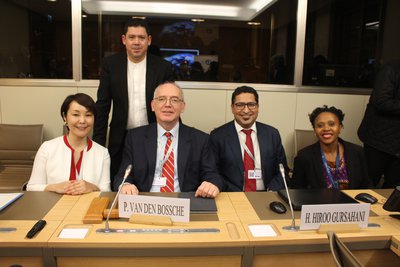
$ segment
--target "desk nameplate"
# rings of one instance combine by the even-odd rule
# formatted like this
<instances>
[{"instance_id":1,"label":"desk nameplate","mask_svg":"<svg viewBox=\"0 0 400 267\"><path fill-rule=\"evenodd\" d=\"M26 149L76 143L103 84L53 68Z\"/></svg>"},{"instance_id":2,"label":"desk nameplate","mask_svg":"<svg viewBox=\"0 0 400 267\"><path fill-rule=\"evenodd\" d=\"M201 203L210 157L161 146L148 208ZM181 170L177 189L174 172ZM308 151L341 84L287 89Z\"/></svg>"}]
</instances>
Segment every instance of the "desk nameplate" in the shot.
<instances>
[{"instance_id":1,"label":"desk nameplate","mask_svg":"<svg viewBox=\"0 0 400 267\"><path fill-rule=\"evenodd\" d=\"M300 230L314 230L319 229L321 225L348 224L350 225L355 224L362 228L368 227L368 221L370 208L370 204L364 203L366 204L333 204L311 205L303 205L302 208L301 215Z\"/></svg>"},{"instance_id":2,"label":"desk nameplate","mask_svg":"<svg viewBox=\"0 0 400 267\"><path fill-rule=\"evenodd\" d=\"M119 199L118 203L119 209L119 218L130 218L134 214L154 215L161 216L165 216L170 217L173 222L189 222L190 208L190 199L178 198L174 198L155 196L129 195L119 195Z\"/></svg>"}]
</instances>

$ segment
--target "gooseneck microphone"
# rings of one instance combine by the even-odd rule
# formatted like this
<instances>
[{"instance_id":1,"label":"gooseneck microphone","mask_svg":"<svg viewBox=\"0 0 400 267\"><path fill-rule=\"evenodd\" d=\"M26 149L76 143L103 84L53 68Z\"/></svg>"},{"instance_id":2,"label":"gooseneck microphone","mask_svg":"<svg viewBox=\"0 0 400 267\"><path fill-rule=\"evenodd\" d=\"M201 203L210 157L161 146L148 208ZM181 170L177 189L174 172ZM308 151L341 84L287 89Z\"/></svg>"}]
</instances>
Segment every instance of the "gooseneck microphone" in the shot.
<instances>
[{"instance_id":1,"label":"gooseneck microphone","mask_svg":"<svg viewBox=\"0 0 400 267\"><path fill-rule=\"evenodd\" d=\"M123 180L115 197L109 210L105 223L105 228L103 229L97 229L97 231L95 232L108 233L112 232L112 229L109 228L109 219L112 211L116 204L116 202L123 186L132 169L132 164L128 165L125 171L123 178Z\"/></svg>"},{"instance_id":2,"label":"gooseneck microphone","mask_svg":"<svg viewBox=\"0 0 400 267\"><path fill-rule=\"evenodd\" d=\"M299 230L299 227L296 226L295 223L294 211L293 210L292 203L289 192L285 177L285 172L284 167L282 163L280 163L279 166L280 171L281 175L282 176L286 191L289 205L291 211L292 223L290 226L286 226L282 227L282 229L291 231L295 231Z\"/></svg>"}]
</instances>

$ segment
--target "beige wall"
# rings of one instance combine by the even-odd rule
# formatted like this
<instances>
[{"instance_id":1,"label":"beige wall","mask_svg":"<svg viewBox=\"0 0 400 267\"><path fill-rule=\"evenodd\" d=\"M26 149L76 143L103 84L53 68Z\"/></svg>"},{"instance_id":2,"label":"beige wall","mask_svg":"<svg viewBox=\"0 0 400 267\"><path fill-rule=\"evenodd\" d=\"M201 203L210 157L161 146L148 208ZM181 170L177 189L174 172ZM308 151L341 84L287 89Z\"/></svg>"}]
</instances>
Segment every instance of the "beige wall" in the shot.
<instances>
[{"instance_id":1,"label":"beige wall","mask_svg":"<svg viewBox=\"0 0 400 267\"><path fill-rule=\"evenodd\" d=\"M341 136L346 140L360 144L356 133L364 112L369 96L363 95L335 94L307 93L264 90L257 88L260 96L260 112L258 120L276 127L280 132L289 164L293 163L294 147L294 129L312 129L307 116L315 107L325 104L334 105L345 112L344 129ZM60 105L66 96L78 92L84 92L96 99L97 86L78 86L53 87L47 86L0 86L0 123L19 124L44 124L44 139L48 140L62 134L63 123L59 113ZM232 90L224 89L210 89L188 88L183 87L184 91L186 108L182 118L185 124L193 126L206 132L210 132L214 128L233 119L230 107L230 102Z\"/></svg>"}]
</instances>

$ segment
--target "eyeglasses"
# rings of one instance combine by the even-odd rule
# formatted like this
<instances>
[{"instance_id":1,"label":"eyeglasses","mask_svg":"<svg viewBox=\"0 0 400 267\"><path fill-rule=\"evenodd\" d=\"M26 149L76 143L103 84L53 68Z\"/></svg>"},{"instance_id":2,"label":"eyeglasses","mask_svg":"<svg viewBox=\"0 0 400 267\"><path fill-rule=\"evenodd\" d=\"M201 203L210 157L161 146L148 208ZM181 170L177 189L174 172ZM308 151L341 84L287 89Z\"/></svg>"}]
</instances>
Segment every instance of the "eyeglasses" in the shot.
<instances>
[{"instance_id":1,"label":"eyeglasses","mask_svg":"<svg viewBox=\"0 0 400 267\"><path fill-rule=\"evenodd\" d=\"M238 102L234 104L234 107L238 110L243 110L247 105L248 109L253 110L257 108L258 107L258 103L254 102L250 102L246 103L242 102Z\"/></svg>"},{"instance_id":2,"label":"eyeglasses","mask_svg":"<svg viewBox=\"0 0 400 267\"><path fill-rule=\"evenodd\" d=\"M182 102L183 102L183 100L178 98L179 97L170 97L170 98L163 96L159 96L161 97L157 97L153 99L156 100L159 104L164 105L166 104L169 99L170 104L175 106Z\"/></svg>"}]
</instances>

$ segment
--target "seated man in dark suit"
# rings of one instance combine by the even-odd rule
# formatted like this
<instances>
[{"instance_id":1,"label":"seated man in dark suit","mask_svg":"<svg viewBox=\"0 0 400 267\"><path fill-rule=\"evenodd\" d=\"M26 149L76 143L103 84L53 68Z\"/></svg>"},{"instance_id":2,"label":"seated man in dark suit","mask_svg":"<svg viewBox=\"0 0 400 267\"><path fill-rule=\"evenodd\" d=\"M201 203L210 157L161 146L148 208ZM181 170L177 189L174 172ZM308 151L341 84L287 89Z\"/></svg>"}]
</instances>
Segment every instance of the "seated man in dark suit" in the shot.
<instances>
[{"instance_id":1,"label":"seated man in dark suit","mask_svg":"<svg viewBox=\"0 0 400 267\"><path fill-rule=\"evenodd\" d=\"M223 179L218 173L211 153L208 146L208 134L180 123L179 118L185 107L182 89L175 83L168 82L158 86L155 91L151 106L156 116L157 123L136 128L128 131L125 141L122 164L115 178L114 188L119 188L125 168L130 164L134 167L127 179L126 183L122 185L121 194L137 194L141 191L150 192L187 192L196 191L195 196L215 198L222 189L223 185Z\"/></svg>"},{"instance_id":2,"label":"seated man in dark suit","mask_svg":"<svg viewBox=\"0 0 400 267\"><path fill-rule=\"evenodd\" d=\"M284 184L279 169L280 162L286 168L287 164L284 150L278 130L268 125L256 121L259 109L258 94L256 90L247 86L238 87L232 94L231 105L231 109L234 116L234 121L229 122L212 131L210 135L211 148L217 161L217 165L219 172L223 177L225 182L224 191L245 191L278 190L284 188Z\"/></svg>"}]
</instances>

